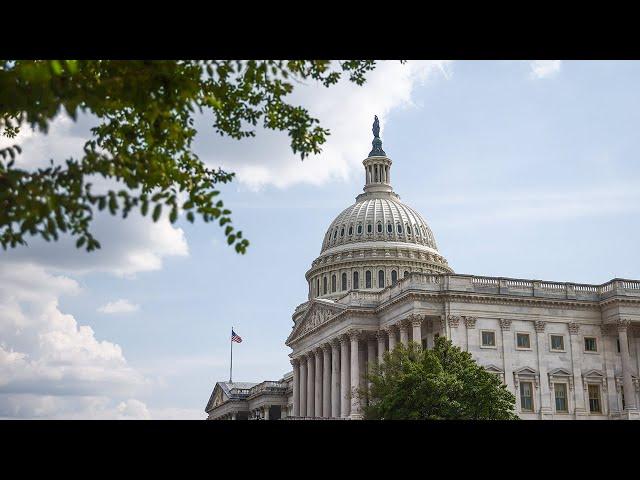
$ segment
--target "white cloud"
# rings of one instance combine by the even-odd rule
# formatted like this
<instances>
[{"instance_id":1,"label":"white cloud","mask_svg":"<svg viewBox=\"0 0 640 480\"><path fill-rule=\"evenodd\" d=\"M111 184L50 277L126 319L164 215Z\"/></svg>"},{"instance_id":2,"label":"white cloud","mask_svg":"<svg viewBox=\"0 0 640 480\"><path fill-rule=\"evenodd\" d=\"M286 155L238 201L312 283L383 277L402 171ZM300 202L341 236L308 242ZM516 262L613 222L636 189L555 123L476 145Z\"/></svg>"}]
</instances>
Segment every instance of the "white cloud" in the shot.
<instances>
[{"instance_id":1,"label":"white cloud","mask_svg":"<svg viewBox=\"0 0 640 480\"><path fill-rule=\"evenodd\" d=\"M551 77L555 75L560 71L561 67L561 60L537 60L535 61L531 61L530 65L532 76L539 79Z\"/></svg>"},{"instance_id":2,"label":"white cloud","mask_svg":"<svg viewBox=\"0 0 640 480\"><path fill-rule=\"evenodd\" d=\"M62 312L58 305L60 296L79 293L78 283L67 277L48 274L42 267L24 262L3 261L0 265L0 417L18 417L41 418L55 417L92 418L111 415L144 417L143 408L131 398L150 386L150 382L139 372L128 365L119 345L103 340L98 340L91 326L79 325L73 316ZM111 405L115 402L121 402L117 407Z\"/></svg>"},{"instance_id":3,"label":"white cloud","mask_svg":"<svg viewBox=\"0 0 640 480\"><path fill-rule=\"evenodd\" d=\"M213 135L209 122L200 122L197 145L201 158L214 167L221 165L228 170L236 172L238 181L252 189L258 189L266 185L273 185L283 188L299 183L319 185L333 179L346 179L353 172L361 168L361 163L370 151L372 138L371 127L374 115L379 115L382 140L387 117L395 109L413 106L412 93L415 87L435 75L441 75L448 79L448 62L409 61L405 64L395 61L381 61L375 70L367 74L367 82L361 87L346 80L327 89L310 81L308 85L296 84L289 101L306 107L312 116L317 117L324 128L329 128L331 132L321 154L302 160L291 152L288 135L259 129L256 137L245 139L241 142Z\"/></svg>"},{"instance_id":4,"label":"white cloud","mask_svg":"<svg viewBox=\"0 0 640 480\"><path fill-rule=\"evenodd\" d=\"M139 310L139 305L133 303L126 299L119 299L112 302L108 302L104 305L100 306L97 310L98 312L108 314L116 314L129 313L134 312Z\"/></svg>"}]
</instances>

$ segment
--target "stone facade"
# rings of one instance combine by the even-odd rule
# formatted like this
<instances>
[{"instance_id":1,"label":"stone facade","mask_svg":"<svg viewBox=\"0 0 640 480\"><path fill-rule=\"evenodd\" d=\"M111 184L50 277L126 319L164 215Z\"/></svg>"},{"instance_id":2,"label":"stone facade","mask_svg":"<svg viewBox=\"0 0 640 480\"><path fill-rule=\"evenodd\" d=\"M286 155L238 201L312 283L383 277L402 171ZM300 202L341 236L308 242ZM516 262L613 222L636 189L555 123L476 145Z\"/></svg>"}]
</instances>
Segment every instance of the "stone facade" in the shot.
<instances>
[{"instance_id":1,"label":"stone facade","mask_svg":"<svg viewBox=\"0 0 640 480\"><path fill-rule=\"evenodd\" d=\"M280 405L286 418L362 419L362 405L353 392L364 387L363 373L398 343L416 342L431 349L437 336L444 336L473 356L480 365L500 377L517 398L516 411L524 419L640 419L640 281L615 279L601 285L591 285L456 274L438 250L433 234L421 215L403 203L390 185L391 160L385 154L364 159L365 187L352 206L344 210L330 226L324 238L320 254L306 274L309 290L307 301L294 309L292 331L287 339L293 369L284 382L288 386L259 405ZM210 418L228 418L232 410L256 411L252 404L229 399L215 405L211 398L207 408ZM382 152L380 139L375 137L373 153Z\"/></svg>"}]
</instances>

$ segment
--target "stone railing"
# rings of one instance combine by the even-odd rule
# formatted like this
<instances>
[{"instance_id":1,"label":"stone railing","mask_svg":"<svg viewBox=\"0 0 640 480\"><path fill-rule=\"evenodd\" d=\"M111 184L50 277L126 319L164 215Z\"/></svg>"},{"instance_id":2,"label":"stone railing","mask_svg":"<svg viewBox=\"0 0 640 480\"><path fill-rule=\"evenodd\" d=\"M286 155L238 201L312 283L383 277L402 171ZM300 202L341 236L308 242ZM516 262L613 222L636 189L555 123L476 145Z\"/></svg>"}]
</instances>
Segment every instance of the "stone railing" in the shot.
<instances>
[{"instance_id":1,"label":"stone railing","mask_svg":"<svg viewBox=\"0 0 640 480\"><path fill-rule=\"evenodd\" d=\"M287 388L287 382L265 381L249 389L249 396L253 396L262 393L270 393L281 394L286 392Z\"/></svg>"},{"instance_id":2,"label":"stone railing","mask_svg":"<svg viewBox=\"0 0 640 480\"><path fill-rule=\"evenodd\" d=\"M371 291L361 290L348 292L337 300L341 303L354 306L375 306L390 300L407 291L423 291L462 292L564 299L574 300L597 301L616 295L640 297L640 280L616 279L601 285L578 284L535 280L453 274L435 274L414 272L401 279L395 284L378 291Z\"/></svg>"}]
</instances>

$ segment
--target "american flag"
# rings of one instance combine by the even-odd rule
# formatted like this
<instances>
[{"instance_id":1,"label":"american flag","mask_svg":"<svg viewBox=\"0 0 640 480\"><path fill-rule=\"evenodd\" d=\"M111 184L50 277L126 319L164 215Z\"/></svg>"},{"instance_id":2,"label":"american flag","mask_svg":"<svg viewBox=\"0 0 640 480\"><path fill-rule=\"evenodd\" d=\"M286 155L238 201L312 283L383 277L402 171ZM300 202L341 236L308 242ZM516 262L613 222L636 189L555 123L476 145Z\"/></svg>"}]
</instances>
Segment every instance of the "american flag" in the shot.
<instances>
[{"instance_id":1,"label":"american flag","mask_svg":"<svg viewBox=\"0 0 640 480\"><path fill-rule=\"evenodd\" d=\"M232 334L231 339L232 342L240 343L242 342L242 338L238 335L232 330Z\"/></svg>"}]
</instances>

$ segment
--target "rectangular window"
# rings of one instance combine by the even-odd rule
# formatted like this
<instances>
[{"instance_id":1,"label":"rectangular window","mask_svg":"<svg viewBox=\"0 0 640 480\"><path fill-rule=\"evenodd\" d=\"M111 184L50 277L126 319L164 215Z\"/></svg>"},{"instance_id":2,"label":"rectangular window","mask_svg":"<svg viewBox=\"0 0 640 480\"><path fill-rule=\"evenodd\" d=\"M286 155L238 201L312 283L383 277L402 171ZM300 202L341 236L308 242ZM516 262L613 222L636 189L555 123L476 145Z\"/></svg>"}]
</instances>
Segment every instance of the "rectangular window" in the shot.
<instances>
[{"instance_id":1,"label":"rectangular window","mask_svg":"<svg viewBox=\"0 0 640 480\"><path fill-rule=\"evenodd\" d=\"M625 405L624 389L623 386L620 386L621 397L622 403L622 408L624 411Z\"/></svg>"},{"instance_id":2,"label":"rectangular window","mask_svg":"<svg viewBox=\"0 0 640 480\"><path fill-rule=\"evenodd\" d=\"M584 337L584 348L585 352L597 352L597 341L595 337Z\"/></svg>"},{"instance_id":3,"label":"rectangular window","mask_svg":"<svg viewBox=\"0 0 640 480\"><path fill-rule=\"evenodd\" d=\"M568 413L567 392L567 385L564 383L554 383L555 398L556 412L564 413Z\"/></svg>"},{"instance_id":4,"label":"rectangular window","mask_svg":"<svg viewBox=\"0 0 640 480\"><path fill-rule=\"evenodd\" d=\"M621 351L621 347L620 340L618 339L616 339L617 351L617 353L620 353Z\"/></svg>"},{"instance_id":5,"label":"rectangular window","mask_svg":"<svg viewBox=\"0 0 640 480\"><path fill-rule=\"evenodd\" d=\"M521 382L520 385L521 409L524 412L533 412L533 390L531 382Z\"/></svg>"},{"instance_id":6,"label":"rectangular window","mask_svg":"<svg viewBox=\"0 0 640 480\"><path fill-rule=\"evenodd\" d=\"M495 332L491 331L482 331L481 334L481 345L484 347L494 347L495 345Z\"/></svg>"},{"instance_id":7,"label":"rectangular window","mask_svg":"<svg viewBox=\"0 0 640 480\"><path fill-rule=\"evenodd\" d=\"M530 335L527 333L517 333L516 336L516 342L517 348L522 349L529 349L531 348L530 343Z\"/></svg>"},{"instance_id":8,"label":"rectangular window","mask_svg":"<svg viewBox=\"0 0 640 480\"><path fill-rule=\"evenodd\" d=\"M551 350L556 351L563 351L565 350L564 345L564 337L561 335L552 335L550 336L551 344Z\"/></svg>"},{"instance_id":9,"label":"rectangular window","mask_svg":"<svg viewBox=\"0 0 640 480\"><path fill-rule=\"evenodd\" d=\"M588 387L589 407L591 413L601 413L600 388L600 386L596 384L589 384Z\"/></svg>"}]
</instances>

